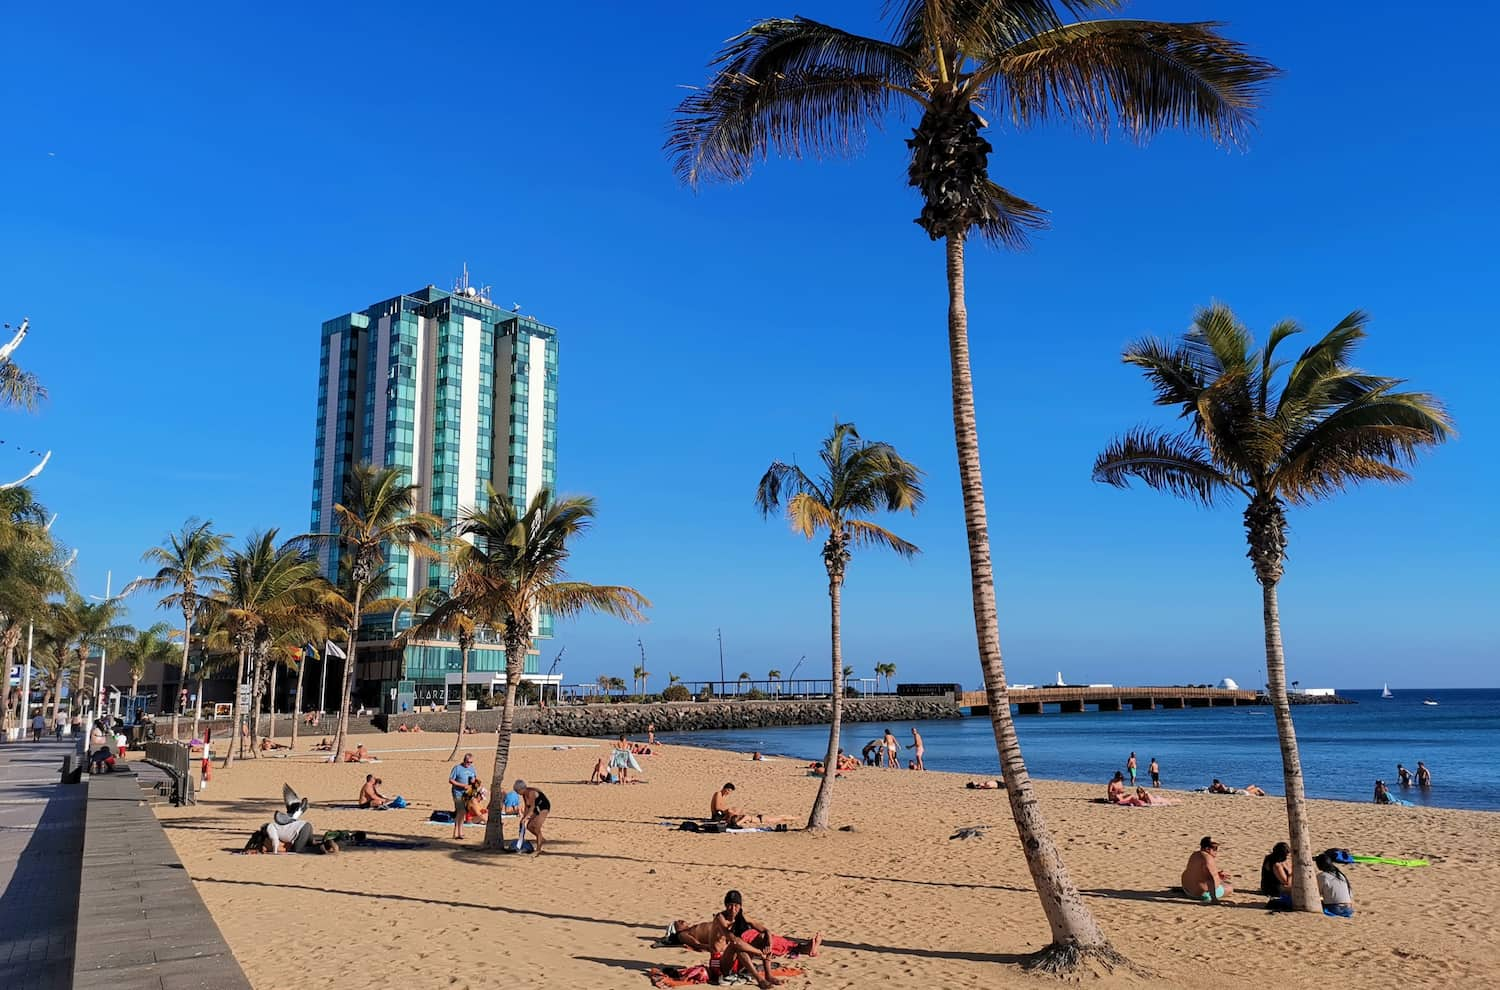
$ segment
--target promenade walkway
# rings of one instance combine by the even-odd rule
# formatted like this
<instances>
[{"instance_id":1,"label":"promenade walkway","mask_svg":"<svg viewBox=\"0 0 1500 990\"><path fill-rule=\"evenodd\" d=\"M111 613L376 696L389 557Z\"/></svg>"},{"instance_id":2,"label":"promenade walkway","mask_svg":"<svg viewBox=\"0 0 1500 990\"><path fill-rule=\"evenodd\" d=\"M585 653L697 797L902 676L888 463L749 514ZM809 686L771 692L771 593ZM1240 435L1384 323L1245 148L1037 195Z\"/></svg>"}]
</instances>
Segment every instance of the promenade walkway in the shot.
<instances>
[{"instance_id":1,"label":"promenade walkway","mask_svg":"<svg viewBox=\"0 0 1500 990\"><path fill-rule=\"evenodd\" d=\"M79 897L87 787L83 785L62 786L59 771L63 757L76 752L74 741L0 744L0 890L0 987L10 990L67 990L72 987L75 958L75 927Z\"/></svg>"}]
</instances>

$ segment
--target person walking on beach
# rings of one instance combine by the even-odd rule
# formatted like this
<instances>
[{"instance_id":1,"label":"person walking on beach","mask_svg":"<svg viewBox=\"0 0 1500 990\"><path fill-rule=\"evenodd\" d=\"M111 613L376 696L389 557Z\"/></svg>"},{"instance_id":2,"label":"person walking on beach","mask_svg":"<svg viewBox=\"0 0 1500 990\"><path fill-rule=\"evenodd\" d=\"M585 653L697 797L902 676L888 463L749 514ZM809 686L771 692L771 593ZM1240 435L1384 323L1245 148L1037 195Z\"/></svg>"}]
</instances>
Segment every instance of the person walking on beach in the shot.
<instances>
[{"instance_id":1,"label":"person walking on beach","mask_svg":"<svg viewBox=\"0 0 1500 990\"><path fill-rule=\"evenodd\" d=\"M1161 784L1159 766L1157 759L1153 756L1150 761L1148 769L1150 774L1153 788L1160 788Z\"/></svg>"},{"instance_id":2,"label":"person walking on beach","mask_svg":"<svg viewBox=\"0 0 1500 990\"><path fill-rule=\"evenodd\" d=\"M1423 761L1418 760L1415 776L1418 786L1422 788L1427 788L1431 786L1431 776L1430 772Z\"/></svg>"},{"instance_id":3,"label":"person walking on beach","mask_svg":"<svg viewBox=\"0 0 1500 990\"><path fill-rule=\"evenodd\" d=\"M913 740L913 744L915 769L920 770L925 770L924 757L924 746L922 738L914 726L911 730Z\"/></svg>"},{"instance_id":4,"label":"person walking on beach","mask_svg":"<svg viewBox=\"0 0 1500 990\"><path fill-rule=\"evenodd\" d=\"M900 762L898 753L901 747L891 730L887 728L884 733L883 740L886 753L886 768L900 768Z\"/></svg>"},{"instance_id":5,"label":"person walking on beach","mask_svg":"<svg viewBox=\"0 0 1500 990\"><path fill-rule=\"evenodd\" d=\"M1137 770L1137 757L1133 750L1130 754L1126 764L1126 770L1128 771L1130 779L1130 785L1132 788L1136 786Z\"/></svg>"},{"instance_id":6,"label":"person walking on beach","mask_svg":"<svg viewBox=\"0 0 1500 990\"><path fill-rule=\"evenodd\" d=\"M465 753L461 763L455 766L450 774L449 783L452 791L454 823L453 838L462 840L464 821L467 813L468 791L469 785L478 778L473 766L473 753Z\"/></svg>"}]
</instances>

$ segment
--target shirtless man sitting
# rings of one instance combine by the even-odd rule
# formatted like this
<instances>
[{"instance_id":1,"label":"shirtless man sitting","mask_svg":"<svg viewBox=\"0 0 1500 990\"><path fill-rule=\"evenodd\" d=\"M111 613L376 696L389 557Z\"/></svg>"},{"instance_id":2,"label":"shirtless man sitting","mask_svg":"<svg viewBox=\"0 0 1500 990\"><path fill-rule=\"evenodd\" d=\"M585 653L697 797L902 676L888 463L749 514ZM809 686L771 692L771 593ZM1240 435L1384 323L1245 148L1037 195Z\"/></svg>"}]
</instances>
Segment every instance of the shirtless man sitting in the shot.
<instances>
[{"instance_id":1,"label":"shirtless man sitting","mask_svg":"<svg viewBox=\"0 0 1500 990\"><path fill-rule=\"evenodd\" d=\"M349 763L380 762L379 760L370 755L362 742L352 751L345 751L343 755L344 762Z\"/></svg>"},{"instance_id":2,"label":"shirtless man sitting","mask_svg":"<svg viewBox=\"0 0 1500 990\"><path fill-rule=\"evenodd\" d=\"M1191 899L1206 903L1218 903L1232 893L1229 874L1218 870L1216 856L1219 846L1210 836L1201 838L1199 850L1192 854L1181 877L1181 886L1184 893Z\"/></svg>"},{"instance_id":3,"label":"shirtless man sitting","mask_svg":"<svg viewBox=\"0 0 1500 990\"><path fill-rule=\"evenodd\" d=\"M1124 803L1125 795L1125 786L1123 778L1123 772L1117 770L1107 788L1107 802L1113 804Z\"/></svg>"},{"instance_id":4,"label":"shirtless man sitting","mask_svg":"<svg viewBox=\"0 0 1500 990\"><path fill-rule=\"evenodd\" d=\"M368 773L360 791L358 799L358 807L369 809L383 809L391 800L380 792L379 786L383 781Z\"/></svg>"},{"instance_id":5,"label":"shirtless man sitting","mask_svg":"<svg viewBox=\"0 0 1500 990\"><path fill-rule=\"evenodd\" d=\"M711 820L718 822L724 822L731 828L743 827L748 824L759 825L770 825L790 822L791 818L779 817L769 817L763 814L751 814L729 806L729 797L735 790L735 785L731 782L727 782L722 789L714 793L711 799Z\"/></svg>"},{"instance_id":6,"label":"shirtless man sitting","mask_svg":"<svg viewBox=\"0 0 1500 990\"><path fill-rule=\"evenodd\" d=\"M667 944L676 944L697 951L710 953L709 982L718 982L721 973L743 971L755 976L757 984L763 988L781 984L781 980L772 976L770 970L769 954L757 949L743 940L723 933L716 915L714 920L693 925L684 920L674 921ZM756 975L757 961L764 972Z\"/></svg>"},{"instance_id":7,"label":"shirtless man sitting","mask_svg":"<svg viewBox=\"0 0 1500 990\"><path fill-rule=\"evenodd\" d=\"M1217 794L1229 794L1233 793L1231 789L1222 783L1221 779L1214 778L1207 790L1208 793Z\"/></svg>"}]
</instances>

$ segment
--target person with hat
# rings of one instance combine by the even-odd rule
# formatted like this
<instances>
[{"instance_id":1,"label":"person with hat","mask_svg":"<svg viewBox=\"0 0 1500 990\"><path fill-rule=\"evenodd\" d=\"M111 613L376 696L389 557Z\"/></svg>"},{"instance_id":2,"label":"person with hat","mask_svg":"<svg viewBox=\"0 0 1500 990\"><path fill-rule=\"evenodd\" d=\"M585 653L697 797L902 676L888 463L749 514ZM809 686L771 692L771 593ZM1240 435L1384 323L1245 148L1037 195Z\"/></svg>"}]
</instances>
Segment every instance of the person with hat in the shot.
<instances>
[{"instance_id":1,"label":"person with hat","mask_svg":"<svg viewBox=\"0 0 1500 990\"><path fill-rule=\"evenodd\" d=\"M1219 845L1211 836L1204 836L1200 841L1200 848L1191 855L1181 878L1182 891L1190 898L1205 903L1218 903L1233 893L1229 874L1218 869L1217 856Z\"/></svg>"}]
</instances>

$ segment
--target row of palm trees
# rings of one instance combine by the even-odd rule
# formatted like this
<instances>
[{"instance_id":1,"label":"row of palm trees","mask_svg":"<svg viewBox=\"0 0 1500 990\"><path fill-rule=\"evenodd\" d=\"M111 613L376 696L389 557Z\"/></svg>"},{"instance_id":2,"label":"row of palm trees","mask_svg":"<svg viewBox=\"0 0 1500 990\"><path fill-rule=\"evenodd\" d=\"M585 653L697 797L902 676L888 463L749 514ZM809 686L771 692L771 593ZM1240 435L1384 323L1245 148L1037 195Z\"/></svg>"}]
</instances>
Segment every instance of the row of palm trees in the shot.
<instances>
[{"instance_id":1,"label":"row of palm trees","mask_svg":"<svg viewBox=\"0 0 1500 990\"><path fill-rule=\"evenodd\" d=\"M1031 785L1012 720L1000 641L969 352L964 256L971 236L1014 249L1047 224L1046 212L992 181L986 114L1001 114L1014 131L1062 120L1101 136L1116 128L1141 141L1168 127L1200 132L1219 145L1242 145L1275 67L1221 34L1218 24L1062 17L1118 7L1109 0L905 0L885 5L888 37L867 37L802 17L764 19L728 41L713 59L711 79L682 99L666 147L679 178L695 188L708 181L741 181L771 153L793 158L854 155L894 112L915 113L907 181L922 198L918 226L944 249L953 423L970 563L976 641L1000 760L1020 844L1051 932L1051 943L1029 962L1036 969L1070 972L1091 958L1108 967L1121 961L1069 876ZM1160 404L1179 407L1189 429L1179 434L1137 429L1108 446L1095 465L1095 479L1120 486L1134 480L1206 504L1238 494L1246 497L1245 523L1257 580L1262 584L1268 677L1283 754L1289 824L1299 871L1292 897L1301 910L1318 911L1300 772L1286 693L1276 589L1286 556L1285 505L1319 500L1366 479L1397 481L1419 448L1441 442L1452 429L1440 405L1426 395L1396 392L1398 381L1359 373L1348 360L1363 331L1364 317L1354 313L1286 369L1273 355L1296 326L1280 323L1260 349L1224 306L1202 312L1190 334L1170 345L1147 340L1126 350L1125 361L1144 369ZM878 509L915 511L921 495L918 472L886 445L861 443L851 425L838 424L822 451L826 473L814 482L793 465L773 463L756 495L763 513L780 507L783 493L793 528L810 538L824 532L822 551L829 582L833 674L840 677L840 594L853 545L870 542L910 557L918 548L862 519ZM825 775L809 825L823 827L835 775ZM841 701L836 696L826 766L836 758ZM843 479L860 478L852 493Z\"/></svg>"}]
</instances>

